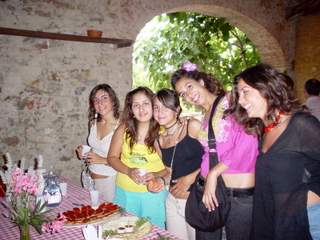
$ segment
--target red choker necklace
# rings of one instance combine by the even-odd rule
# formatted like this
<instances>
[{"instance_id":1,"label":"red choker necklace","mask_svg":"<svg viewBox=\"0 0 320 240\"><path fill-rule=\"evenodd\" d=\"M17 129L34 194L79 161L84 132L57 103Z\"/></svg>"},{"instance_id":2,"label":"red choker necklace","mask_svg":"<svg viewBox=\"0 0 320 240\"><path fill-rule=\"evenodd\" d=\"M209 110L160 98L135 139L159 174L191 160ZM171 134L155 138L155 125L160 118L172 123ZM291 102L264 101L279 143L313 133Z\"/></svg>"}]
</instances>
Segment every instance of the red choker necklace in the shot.
<instances>
[{"instance_id":1,"label":"red choker necklace","mask_svg":"<svg viewBox=\"0 0 320 240\"><path fill-rule=\"evenodd\" d=\"M272 131L274 127L275 129L275 127L280 124L280 119L282 115L283 117L284 113L285 112L280 111L278 115L276 116L275 121L274 121L266 126L264 128L264 133L267 133Z\"/></svg>"}]
</instances>

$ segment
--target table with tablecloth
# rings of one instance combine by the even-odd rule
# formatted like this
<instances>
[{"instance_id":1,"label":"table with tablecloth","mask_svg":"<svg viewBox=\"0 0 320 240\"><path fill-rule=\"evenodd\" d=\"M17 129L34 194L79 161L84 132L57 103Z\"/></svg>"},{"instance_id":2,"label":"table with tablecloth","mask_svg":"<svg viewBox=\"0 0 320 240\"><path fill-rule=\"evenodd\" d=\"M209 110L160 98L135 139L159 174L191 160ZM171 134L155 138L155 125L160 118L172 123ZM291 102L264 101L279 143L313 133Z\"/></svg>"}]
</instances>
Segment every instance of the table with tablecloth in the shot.
<instances>
[{"instance_id":1,"label":"table with tablecloth","mask_svg":"<svg viewBox=\"0 0 320 240\"><path fill-rule=\"evenodd\" d=\"M56 215L63 212L86 204L90 205L90 197L89 192L82 188L82 187L75 184L69 180L65 179L68 185L67 188L67 194L64 198L61 204L56 208L52 209L49 214L52 215ZM75 240L84 239L81 227L65 227L58 233L50 234L48 233L38 234L34 228L30 226L30 230L32 239L41 240ZM17 225L11 222L7 215L9 215L8 210L3 203L5 202L5 198L0 198L0 240L15 240L19 239L19 229ZM141 240L153 240L158 239L159 235L169 237L173 239L178 239L164 229L159 228L155 226L152 226L152 231L148 234L144 236Z\"/></svg>"}]
</instances>

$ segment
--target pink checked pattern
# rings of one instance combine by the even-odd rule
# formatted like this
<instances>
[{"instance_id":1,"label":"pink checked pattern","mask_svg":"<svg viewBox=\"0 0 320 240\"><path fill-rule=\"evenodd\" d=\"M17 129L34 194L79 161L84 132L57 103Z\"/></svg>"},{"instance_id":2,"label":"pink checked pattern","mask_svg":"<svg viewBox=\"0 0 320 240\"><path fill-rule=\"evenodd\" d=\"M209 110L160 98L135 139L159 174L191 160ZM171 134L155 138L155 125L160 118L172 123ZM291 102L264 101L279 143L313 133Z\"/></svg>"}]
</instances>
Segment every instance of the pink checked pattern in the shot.
<instances>
[{"instance_id":1,"label":"pink checked pattern","mask_svg":"<svg viewBox=\"0 0 320 240\"><path fill-rule=\"evenodd\" d=\"M63 200L59 207L54 209L50 214L54 218L60 213L71 209L80 206L75 206L75 204L90 204L90 197L89 192L67 179L63 179L68 183L68 192L66 196ZM44 233L40 236L31 226L31 235L32 239L37 240L77 240L84 239L82 232L80 227L76 228L63 228L57 233L49 234L51 233ZM0 204L0 239L11 240L15 240L19 239L19 230L17 226L11 222L8 217L8 210L5 206L5 204ZM141 239L142 240L156 240L158 237L158 233L162 236L170 237L173 239L178 239L171 234L167 231L163 229L153 226L152 232ZM5 202L5 198L0 198L0 202L3 203ZM58 225L53 227L59 227Z\"/></svg>"}]
</instances>

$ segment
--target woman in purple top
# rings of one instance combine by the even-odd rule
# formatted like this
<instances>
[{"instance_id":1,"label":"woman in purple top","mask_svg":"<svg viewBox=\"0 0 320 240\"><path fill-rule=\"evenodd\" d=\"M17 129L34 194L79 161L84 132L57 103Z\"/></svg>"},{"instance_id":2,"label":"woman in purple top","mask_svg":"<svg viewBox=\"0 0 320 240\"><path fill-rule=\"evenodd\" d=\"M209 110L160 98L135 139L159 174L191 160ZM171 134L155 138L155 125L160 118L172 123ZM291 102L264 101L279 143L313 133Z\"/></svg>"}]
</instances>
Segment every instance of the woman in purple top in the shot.
<instances>
[{"instance_id":1,"label":"woman in purple top","mask_svg":"<svg viewBox=\"0 0 320 240\"><path fill-rule=\"evenodd\" d=\"M217 178L221 174L228 189L229 196L231 201L231 210L226 225L226 236L228 240L246 240L250 239L252 207L252 197L254 189L254 175L255 163L258 152L258 147L257 138L253 135L246 134L243 128L237 123L232 116L225 116L224 111L229 108L228 99L218 81L214 79L209 75L198 71L196 65L189 62L186 62L183 67L175 72L171 79L172 86L179 94L183 98L189 103L202 108L205 113L199 138L204 148L204 154L202 157L201 174L206 180L203 202L210 211L214 210L218 203L215 193ZM219 102L211 123L216 137L216 149L218 156L219 162L215 167L210 170L209 165L208 130L208 120L213 102L220 95L225 95ZM205 232L196 229L196 240L218 240L222 239L222 228L213 232Z\"/></svg>"}]
</instances>

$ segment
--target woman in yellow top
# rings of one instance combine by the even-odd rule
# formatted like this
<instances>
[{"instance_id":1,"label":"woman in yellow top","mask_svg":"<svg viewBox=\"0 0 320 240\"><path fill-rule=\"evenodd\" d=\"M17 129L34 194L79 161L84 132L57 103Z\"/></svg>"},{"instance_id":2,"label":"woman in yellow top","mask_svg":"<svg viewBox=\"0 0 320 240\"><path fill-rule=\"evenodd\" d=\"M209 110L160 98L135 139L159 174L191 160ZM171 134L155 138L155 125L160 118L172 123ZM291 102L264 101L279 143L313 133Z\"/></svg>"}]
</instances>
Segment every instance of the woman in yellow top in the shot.
<instances>
[{"instance_id":1,"label":"woman in yellow top","mask_svg":"<svg viewBox=\"0 0 320 240\"><path fill-rule=\"evenodd\" d=\"M128 211L140 217L148 217L152 223L163 228L165 220L165 207L166 191L152 192L148 191L147 184L168 174L158 153L159 149L155 141L158 135L159 126L153 118L153 110L152 99L154 94L150 89L143 87L139 87L127 93L122 119L122 123L115 132L113 136L108 156L108 162L114 169L118 171L116 178L116 189L114 202L125 208Z\"/></svg>"}]
</instances>

